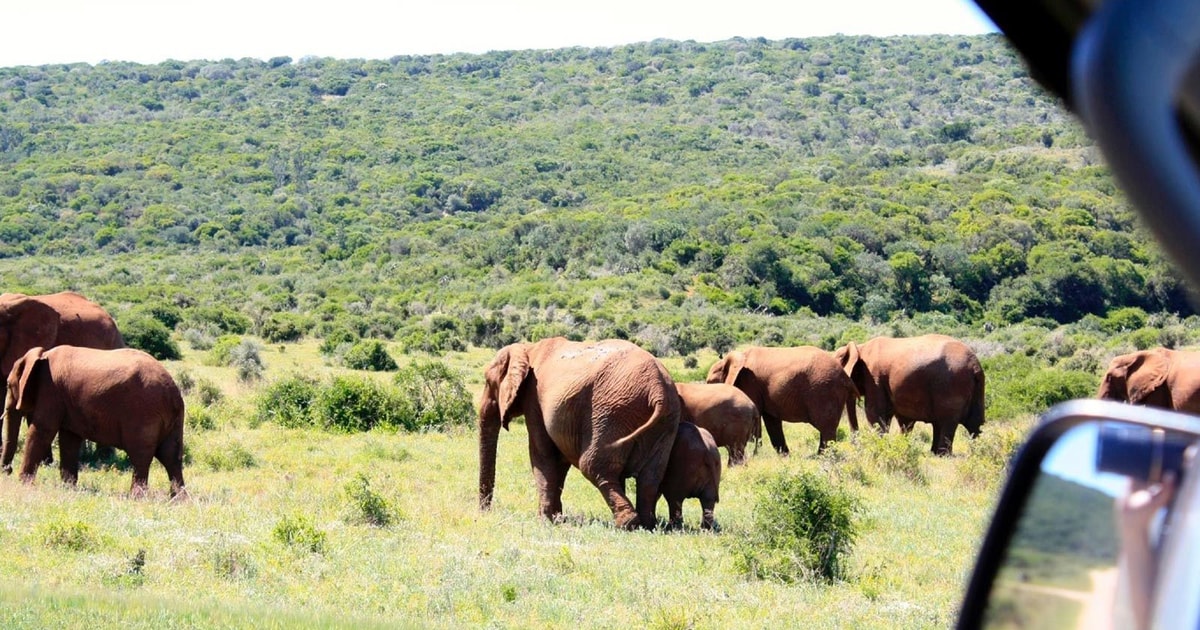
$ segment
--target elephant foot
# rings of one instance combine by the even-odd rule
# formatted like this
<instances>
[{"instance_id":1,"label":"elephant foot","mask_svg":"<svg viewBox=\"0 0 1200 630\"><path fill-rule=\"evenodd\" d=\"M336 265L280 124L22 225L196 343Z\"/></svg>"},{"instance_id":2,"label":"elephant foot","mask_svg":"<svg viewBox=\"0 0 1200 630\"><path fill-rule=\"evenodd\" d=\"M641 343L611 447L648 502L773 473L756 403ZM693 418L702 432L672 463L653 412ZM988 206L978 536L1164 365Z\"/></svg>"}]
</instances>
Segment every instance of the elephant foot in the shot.
<instances>
[{"instance_id":1,"label":"elephant foot","mask_svg":"<svg viewBox=\"0 0 1200 630\"><path fill-rule=\"evenodd\" d=\"M638 514L632 511L621 512L615 515L615 520L617 528L622 530L631 531L638 528L642 524Z\"/></svg>"}]
</instances>

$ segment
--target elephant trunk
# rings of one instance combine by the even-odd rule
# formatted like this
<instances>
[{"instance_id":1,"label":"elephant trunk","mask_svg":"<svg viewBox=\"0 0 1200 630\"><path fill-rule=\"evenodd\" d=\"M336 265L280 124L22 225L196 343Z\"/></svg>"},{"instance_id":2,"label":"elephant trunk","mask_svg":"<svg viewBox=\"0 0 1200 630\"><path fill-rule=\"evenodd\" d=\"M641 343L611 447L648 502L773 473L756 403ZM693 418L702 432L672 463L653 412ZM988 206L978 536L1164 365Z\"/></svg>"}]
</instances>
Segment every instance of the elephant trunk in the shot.
<instances>
[{"instance_id":1,"label":"elephant trunk","mask_svg":"<svg viewBox=\"0 0 1200 630\"><path fill-rule=\"evenodd\" d=\"M490 509L493 498L498 437L501 426L501 420L498 406L494 400L489 402L485 401L481 408L479 418L479 459L480 463L479 478L479 509L484 510Z\"/></svg>"},{"instance_id":2,"label":"elephant trunk","mask_svg":"<svg viewBox=\"0 0 1200 630\"><path fill-rule=\"evenodd\" d=\"M0 451L0 464L4 474L11 474L12 468L12 462L15 456L21 420L21 414L14 409L6 406L2 420L4 428L2 447Z\"/></svg>"}]
</instances>

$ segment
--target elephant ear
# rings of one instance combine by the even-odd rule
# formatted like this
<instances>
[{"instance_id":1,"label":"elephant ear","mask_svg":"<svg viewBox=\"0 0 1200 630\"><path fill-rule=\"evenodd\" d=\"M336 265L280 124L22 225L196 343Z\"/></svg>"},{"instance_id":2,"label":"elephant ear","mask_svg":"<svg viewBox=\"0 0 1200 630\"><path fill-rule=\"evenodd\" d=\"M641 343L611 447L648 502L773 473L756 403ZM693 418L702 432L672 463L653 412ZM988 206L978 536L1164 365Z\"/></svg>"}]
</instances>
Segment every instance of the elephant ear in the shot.
<instances>
[{"instance_id":1,"label":"elephant ear","mask_svg":"<svg viewBox=\"0 0 1200 630\"><path fill-rule=\"evenodd\" d=\"M1131 379L1127 374L1126 379L1129 401L1138 404L1143 403L1155 391L1165 384L1170 364L1170 358L1162 353L1155 352L1139 354L1137 360L1130 364L1128 372L1133 375Z\"/></svg>"},{"instance_id":2,"label":"elephant ear","mask_svg":"<svg viewBox=\"0 0 1200 630\"><path fill-rule=\"evenodd\" d=\"M725 380L725 384L736 385L737 379L740 374L745 367L745 354L739 351L735 351L729 353L726 357L727 363Z\"/></svg>"},{"instance_id":3,"label":"elephant ear","mask_svg":"<svg viewBox=\"0 0 1200 630\"><path fill-rule=\"evenodd\" d=\"M521 387L529 371L529 359L525 345L513 344L502 349L486 370L485 379L490 387L494 387L497 394L497 401L501 418L507 420L512 409L515 404Z\"/></svg>"},{"instance_id":4,"label":"elephant ear","mask_svg":"<svg viewBox=\"0 0 1200 630\"><path fill-rule=\"evenodd\" d=\"M0 369L5 374L11 373L15 361L30 349L39 346L44 348L54 346L58 332L59 318L58 312L49 306L37 300L24 296L19 296L14 299L3 301L0 305L0 327L8 334L7 345L0 350L3 354L0 364Z\"/></svg>"},{"instance_id":5,"label":"elephant ear","mask_svg":"<svg viewBox=\"0 0 1200 630\"><path fill-rule=\"evenodd\" d=\"M1141 355L1125 355L1112 359L1106 371L1097 394L1097 398L1128 402L1129 398L1127 387L1128 372L1133 362L1141 360Z\"/></svg>"},{"instance_id":6,"label":"elephant ear","mask_svg":"<svg viewBox=\"0 0 1200 630\"><path fill-rule=\"evenodd\" d=\"M851 341L836 351L835 356L843 366L843 369L847 375L853 377L853 373L859 362L860 358L859 348L855 342Z\"/></svg>"},{"instance_id":7,"label":"elephant ear","mask_svg":"<svg viewBox=\"0 0 1200 630\"><path fill-rule=\"evenodd\" d=\"M15 403L12 407L19 412L26 412L36 398L37 380L33 375L38 366L45 360L41 357L44 351L40 346L31 349L15 363L9 377L9 388L15 396Z\"/></svg>"}]
</instances>

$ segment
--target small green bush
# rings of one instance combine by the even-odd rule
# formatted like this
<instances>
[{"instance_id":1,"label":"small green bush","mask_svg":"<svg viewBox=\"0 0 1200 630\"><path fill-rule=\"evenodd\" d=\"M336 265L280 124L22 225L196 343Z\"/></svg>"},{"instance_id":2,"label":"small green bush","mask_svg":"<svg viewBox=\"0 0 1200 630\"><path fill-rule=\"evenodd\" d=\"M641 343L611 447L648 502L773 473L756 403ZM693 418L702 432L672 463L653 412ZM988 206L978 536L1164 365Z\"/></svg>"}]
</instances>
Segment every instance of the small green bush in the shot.
<instances>
[{"instance_id":1,"label":"small green bush","mask_svg":"<svg viewBox=\"0 0 1200 630\"><path fill-rule=\"evenodd\" d=\"M302 515L295 515L291 516L285 516L278 522L273 531L273 537L279 542L289 547L313 553L323 553L326 548L326 533L316 528L308 518Z\"/></svg>"},{"instance_id":2,"label":"small green bush","mask_svg":"<svg viewBox=\"0 0 1200 630\"><path fill-rule=\"evenodd\" d=\"M220 402L224 397L224 393L217 384L210 380L201 378L197 384L197 395L202 405L207 406L211 406Z\"/></svg>"},{"instance_id":3,"label":"small green bush","mask_svg":"<svg viewBox=\"0 0 1200 630\"><path fill-rule=\"evenodd\" d=\"M338 348L344 346L350 346L359 340L359 336L352 331L343 327L339 327L334 329L325 335L319 347L319 352L324 355L328 356L333 355Z\"/></svg>"},{"instance_id":4,"label":"small green bush","mask_svg":"<svg viewBox=\"0 0 1200 630\"><path fill-rule=\"evenodd\" d=\"M320 394L321 388L317 380L301 375L293 375L270 384L255 400L255 419L257 423L272 422L281 426L292 428L310 426L314 423L312 408L315 401Z\"/></svg>"},{"instance_id":5,"label":"small green bush","mask_svg":"<svg viewBox=\"0 0 1200 630\"><path fill-rule=\"evenodd\" d=\"M205 450L200 457L203 464L211 470L216 472L237 470L257 466L257 461L253 454L239 443L233 442L226 445L218 445Z\"/></svg>"},{"instance_id":6,"label":"small green bush","mask_svg":"<svg viewBox=\"0 0 1200 630\"><path fill-rule=\"evenodd\" d=\"M407 403L375 381L367 378L343 376L334 378L328 387L322 389L316 399L313 408L315 422L324 428L348 432L367 431L377 426L402 426L400 419L406 412L402 409Z\"/></svg>"},{"instance_id":7,"label":"small green bush","mask_svg":"<svg viewBox=\"0 0 1200 630\"><path fill-rule=\"evenodd\" d=\"M349 369L372 371L389 371L396 370L398 366L396 362L388 353L383 343L378 340L371 339L357 342L347 350L343 358L343 362Z\"/></svg>"},{"instance_id":8,"label":"small green bush","mask_svg":"<svg viewBox=\"0 0 1200 630\"><path fill-rule=\"evenodd\" d=\"M185 424L189 430L213 430L216 426L216 420L214 415L208 407L202 406L191 405L186 407L185 412Z\"/></svg>"},{"instance_id":9,"label":"small green bush","mask_svg":"<svg viewBox=\"0 0 1200 630\"><path fill-rule=\"evenodd\" d=\"M391 524L396 517L395 510L384 497L370 488L370 482L366 475L359 473L355 478L345 486L344 491L350 503L350 521L380 527L385 527Z\"/></svg>"},{"instance_id":10,"label":"small green bush","mask_svg":"<svg viewBox=\"0 0 1200 630\"><path fill-rule=\"evenodd\" d=\"M262 346L250 340L244 340L230 350L229 365L236 369L239 381L244 382L254 381L260 379L265 368L261 355Z\"/></svg>"},{"instance_id":11,"label":"small green bush","mask_svg":"<svg viewBox=\"0 0 1200 630\"><path fill-rule=\"evenodd\" d=\"M76 551L89 551L99 547L100 539L94 528L85 522L73 520L65 517L49 519L38 526L38 537L47 547L56 547Z\"/></svg>"},{"instance_id":12,"label":"small green bush","mask_svg":"<svg viewBox=\"0 0 1200 630\"><path fill-rule=\"evenodd\" d=\"M913 438L913 434L905 435L900 432L881 434L873 429L858 432L857 437L862 454L876 466L887 473L898 474L916 483L924 484L928 481L921 467L921 459L927 448Z\"/></svg>"},{"instance_id":13,"label":"small green bush","mask_svg":"<svg viewBox=\"0 0 1200 630\"><path fill-rule=\"evenodd\" d=\"M214 366L229 366L233 351L242 341L241 337L236 335L223 335L217 339L208 352L208 356L206 364Z\"/></svg>"},{"instance_id":14,"label":"small green bush","mask_svg":"<svg viewBox=\"0 0 1200 630\"><path fill-rule=\"evenodd\" d=\"M436 429L456 425L469 425L474 421L475 411L471 394L467 390L464 376L438 360L417 360L397 372L393 378L393 382L399 390L399 395L408 402L402 407L401 426L410 431Z\"/></svg>"},{"instance_id":15,"label":"small green bush","mask_svg":"<svg viewBox=\"0 0 1200 630\"><path fill-rule=\"evenodd\" d=\"M171 332L163 323L148 315L134 315L126 319L120 331L127 346L141 350L160 360L178 360L182 358L182 354L177 344L171 338Z\"/></svg>"},{"instance_id":16,"label":"small green bush","mask_svg":"<svg viewBox=\"0 0 1200 630\"><path fill-rule=\"evenodd\" d=\"M292 313L273 313L261 326L260 336L269 343L278 343L295 341L301 338L311 327L309 320L304 316Z\"/></svg>"},{"instance_id":17,"label":"small green bush","mask_svg":"<svg viewBox=\"0 0 1200 630\"><path fill-rule=\"evenodd\" d=\"M835 581L843 578L845 573L844 560L850 553L857 536L856 515L860 509L858 499L826 478L812 472L805 471L797 473L783 472L767 480L760 489L753 510L750 529L733 542L735 565L742 572L760 579L774 579L789 583L801 580Z\"/></svg>"}]
</instances>

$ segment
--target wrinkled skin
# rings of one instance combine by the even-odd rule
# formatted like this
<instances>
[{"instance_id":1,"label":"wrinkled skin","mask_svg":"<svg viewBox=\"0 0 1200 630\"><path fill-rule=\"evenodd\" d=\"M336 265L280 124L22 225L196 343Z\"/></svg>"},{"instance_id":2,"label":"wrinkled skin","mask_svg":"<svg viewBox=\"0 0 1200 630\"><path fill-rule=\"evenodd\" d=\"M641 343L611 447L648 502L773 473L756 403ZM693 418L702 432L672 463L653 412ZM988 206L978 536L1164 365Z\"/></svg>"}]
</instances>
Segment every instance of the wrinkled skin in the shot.
<instances>
[{"instance_id":1,"label":"wrinkled skin","mask_svg":"<svg viewBox=\"0 0 1200 630\"><path fill-rule=\"evenodd\" d=\"M961 423L974 438L979 435L984 419L985 378L980 362L972 350L960 341L944 335L925 335L911 338L878 337L859 345L851 342L835 351L835 355L864 397L864 408L868 421L882 432L886 432L894 415L904 433L910 432L916 421L929 422L933 428L932 453L951 456L956 429Z\"/></svg>"},{"instance_id":2,"label":"wrinkled skin","mask_svg":"<svg viewBox=\"0 0 1200 630\"><path fill-rule=\"evenodd\" d=\"M146 353L134 349L100 350L61 345L48 351L36 346L15 362L7 381L7 399L5 413L9 421L3 440L2 461L5 472L11 471L21 419L29 422L20 474L22 481L33 482L38 466L49 452L56 433L59 438L62 480L70 484L76 483L79 467L79 447L83 439L125 450L133 468L132 496L142 496L147 488L151 460L158 459L167 470L173 498L185 493L182 472L183 454L184 404L179 388L164 367Z\"/></svg>"},{"instance_id":3,"label":"wrinkled skin","mask_svg":"<svg viewBox=\"0 0 1200 630\"><path fill-rule=\"evenodd\" d=\"M811 346L786 348L755 347L729 353L711 367L706 379L708 383L723 383L737 387L751 399L759 411L773 447L781 454L789 453L782 427L782 421L810 423L819 430L820 437L818 452L830 441L835 439L842 412L846 411L852 430L858 430L855 403L858 393L854 385L830 352Z\"/></svg>"},{"instance_id":4,"label":"wrinkled skin","mask_svg":"<svg viewBox=\"0 0 1200 630\"><path fill-rule=\"evenodd\" d=\"M708 431L689 422L680 422L663 481L660 487L662 496L666 498L669 510L669 528L676 529L682 528L682 504L685 499L695 498L700 500L702 509L701 529L713 529L715 525L714 514L715 505L719 500L719 489L721 473L720 455L714 438Z\"/></svg>"},{"instance_id":5,"label":"wrinkled skin","mask_svg":"<svg viewBox=\"0 0 1200 630\"><path fill-rule=\"evenodd\" d=\"M601 493L621 529L656 526L655 506L679 421L679 402L672 379L655 357L628 341L612 340L583 344L558 337L531 343L512 344L501 349L485 370L485 382L479 408L480 458L479 500L481 509L490 509L493 497L498 434L502 426L507 429L511 418L524 416L528 434L530 458L539 495L540 514L553 521L561 517L563 485L569 468L574 465ZM636 510L625 494L625 480L632 477L637 481Z\"/></svg>"},{"instance_id":6,"label":"wrinkled skin","mask_svg":"<svg viewBox=\"0 0 1200 630\"><path fill-rule=\"evenodd\" d=\"M49 349L59 345L69 345L101 349L118 349L125 345L114 320L102 307L74 292L62 292L54 294L30 296L16 293L0 293L0 381L6 381L14 363L33 347Z\"/></svg>"},{"instance_id":7,"label":"wrinkled skin","mask_svg":"<svg viewBox=\"0 0 1200 630\"><path fill-rule=\"evenodd\" d=\"M1191 413L1200 415L1200 352L1180 351L1163 348L1158 348L1121 355L1112 359L1104 376L1097 394L1097 398L1115 400Z\"/></svg>"},{"instance_id":8,"label":"wrinkled skin","mask_svg":"<svg viewBox=\"0 0 1200 630\"><path fill-rule=\"evenodd\" d=\"M704 384L686 383L675 383L681 402L681 421L691 422L710 433L718 447L726 447L729 467L744 464L746 459L746 445L752 439L761 440L761 423L758 409L747 395L736 387L722 383Z\"/></svg>"}]
</instances>

